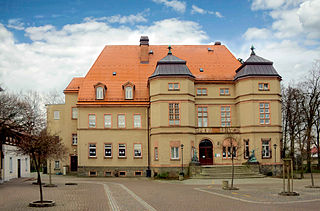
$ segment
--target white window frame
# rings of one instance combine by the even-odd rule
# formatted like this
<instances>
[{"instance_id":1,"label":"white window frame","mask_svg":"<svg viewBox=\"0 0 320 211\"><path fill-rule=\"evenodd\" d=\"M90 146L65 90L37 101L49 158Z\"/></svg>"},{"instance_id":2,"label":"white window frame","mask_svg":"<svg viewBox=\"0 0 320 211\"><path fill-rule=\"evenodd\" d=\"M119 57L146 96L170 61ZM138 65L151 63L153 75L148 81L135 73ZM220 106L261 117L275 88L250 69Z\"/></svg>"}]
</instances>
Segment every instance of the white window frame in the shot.
<instances>
[{"instance_id":1,"label":"white window frame","mask_svg":"<svg viewBox=\"0 0 320 211\"><path fill-rule=\"evenodd\" d=\"M181 120L180 111L180 104L178 103L169 103L169 125L180 125L180 118Z\"/></svg>"},{"instance_id":2,"label":"white window frame","mask_svg":"<svg viewBox=\"0 0 320 211\"><path fill-rule=\"evenodd\" d=\"M134 157L137 158L141 158L142 156L142 144L134 144Z\"/></svg>"},{"instance_id":3,"label":"white window frame","mask_svg":"<svg viewBox=\"0 0 320 211\"><path fill-rule=\"evenodd\" d=\"M104 145L104 156L107 158L112 158L112 144L111 143L107 143L105 144ZM110 155L106 155L107 153L106 154L107 150L110 150Z\"/></svg>"},{"instance_id":4,"label":"white window frame","mask_svg":"<svg viewBox=\"0 0 320 211\"><path fill-rule=\"evenodd\" d=\"M270 140L262 140L262 158L271 158L271 153L270 144Z\"/></svg>"},{"instance_id":5,"label":"white window frame","mask_svg":"<svg viewBox=\"0 0 320 211\"><path fill-rule=\"evenodd\" d=\"M78 143L77 138L77 134L72 134L72 145L77 145L77 141Z\"/></svg>"},{"instance_id":6,"label":"white window frame","mask_svg":"<svg viewBox=\"0 0 320 211\"><path fill-rule=\"evenodd\" d=\"M25 170L27 173L28 169L28 158L25 158Z\"/></svg>"},{"instance_id":7,"label":"white window frame","mask_svg":"<svg viewBox=\"0 0 320 211\"><path fill-rule=\"evenodd\" d=\"M221 123L221 127L230 127L231 125L231 106L221 106L220 111Z\"/></svg>"},{"instance_id":8,"label":"white window frame","mask_svg":"<svg viewBox=\"0 0 320 211\"><path fill-rule=\"evenodd\" d=\"M125 99L133 99L133 88L134 87L129 86L125 87Z\"/></svg>"},{"instance_id":9,"label":"white window frame","mask_svg":"<svg viewBox=\"0 0 320 211\"><path fill-rule=\"evenodd\" d=\"M121 158L125 158L126 156L126 144L118 144L118 157ZM122 153L123 151L121 150L124 150L124 153Z\"/></svg>"},{"instance_id":10,"label":"white window frame","mask_svg":"<svg viewBox=\"0 0 320 211\"><path fill-rule=\"evenodd\" d=\"M158 147L154 147L154 158L155 160L159 160L159 154Z\"/></svg>"},{"instance_id":11,"label":"white window frame","mask_svg":"<svg viewBox=\"0 0 320 211\"><path fill-rule=\"evenodd\" d=\"M54 169L60 169L60 161L55 160L57 161L55 161Z\"/></svg>"},{"instance_id":12,"label":"white window frame","mask_svg":"<svg viewBox=\"0 0 320 211\"><path fill-rule=\"evenodd\" d=\"M198 120L198 127L208 127L208 107L206 106L198 106L197 110Z\"/></svg>"},{"instance_id":13,"label":"white window frame","mask_svg":"<svg viewBox=\"0 0 320 211\"><path fill-rule=\"evenodd\" d=\"M60 118L60 111L54 111L54 120L59 120Z\"/></svg>"},{"instance_id":14,"label":"white window frame","mask_svg":"<svg viewBox=\"0 0 320 211\"><path fill-rule=\"evenodd\" d=\"M124 114L118 114L117 119L118 117L117 125L118 123L118 128L126 128L126 115ZM120 118L124 117L123 118L123 119Z\"/></svg>"},{"instance_id":15,"label":"white window frame","mask_svg":"<svg viewBox=\"0 0 320 211\"><path fill-rule=\"evenodd\" d=\"M112 126L112 115L110 114L105 114L104 117L104 127L107 128L111 128Z\"/></svg>"},{"instance_id":16,"label":"white window frame","mask_svg":"<svg viewBox=\"0 0 320 211\"><path fill-rule=\"evenodd\" d=\"M95 128L96 126L96 115L94 114L90 114L88 115L89 123L89 128Z\"/></svg>"},{"instance_id":17,"label":"white window frame","mask_svg":"<svg viewBox=\"0 0 320 211\"><path fill-rule=\"evenodd\" d=\"M134 114L134 128L141 128L141 114Z\"/></svg>"},{"instance_id":18,"label":"white window frame","mask_svg":"<svg viewBox=\"0 0 320 211\"><path fill-rule=\"evenodd\" d=\"M171 147L171 159L176 160L174 159L179 159L179 147Z\"/></svg>"},{"instance_id":19,"label":"white window frame","mask_svg":"<svg viewBox=\"0 0 320 211\"><path fill-rule=\"evenodd\" d=\"M99 86L99 87L96 88L96 99L100 99L98 100L104 99L104 88Z\"/></svg>"},{"instance_id":20,"label":"white window frame","mask_svg":"<svg viewBox=\"0 0 320 211\"><path fill-rule=\"evenodd\" d=\"M11 174L13 171L13 159L11 156L9 159L9 170Z\"/></svg>"},{"instance_id":21,"label":"white window frame","mask_svg":"<svg viewBox=\"0 0 320 211\"><path fill-rule=\"evenodd\" d=\"M78 108L74 107L72 107L72 119L77 119L78 117Z\"/></svg>"},{"instance_id":22,"label":"white window frame","mask_svg":"<svg viewBox=\"0 0 320 211\"><path fill-rule=\"evenodd\" d=\"M89 146L89 157L97 157L97 156L96 152L97 154L96 145L95 143L90 143ZM92 152L92 156L91 154Z\"/></svg>"}]
</instances>

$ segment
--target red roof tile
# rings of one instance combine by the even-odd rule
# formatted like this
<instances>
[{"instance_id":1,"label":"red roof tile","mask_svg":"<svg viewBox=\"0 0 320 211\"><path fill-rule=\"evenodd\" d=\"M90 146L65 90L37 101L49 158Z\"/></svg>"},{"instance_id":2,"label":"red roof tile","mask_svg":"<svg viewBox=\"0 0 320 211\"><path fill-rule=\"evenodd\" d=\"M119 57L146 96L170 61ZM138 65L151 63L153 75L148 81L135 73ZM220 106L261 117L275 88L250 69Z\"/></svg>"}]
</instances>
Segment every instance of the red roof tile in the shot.
<instances>
[{"instance_id":1,"label":"red roof tile","mask_svg":"<svg viewBox=\"0 0 320 211\"><path fill-rule=\"evenodd\" d=\"M149 95L147 86L149 78L156 68L157 62L166 56L168 51L167 46L163 45L150 45L149 48L154 53L149 55L149 64L140 64L140 46L116 45L118 46L106 46L101 53L87 74L84 78L74 78L65 91L74 90L80 85L78 101L95 101L95 94L94 85L100 82L107 86L106 101L123 101L124 93L122 85L128 82L134 83L135 87L134 101L149 101ZM185 60L188 67L197 80L228 80L232 81L235 75L235 71L241 64L230 52L224 45L178 45L172 47L172 54L181 59ZM209 47L214 51L207 51ZM203 68L203 72L198 71ZM117 73L113 77L113 72Z\"/></svg>"}]
</instances>

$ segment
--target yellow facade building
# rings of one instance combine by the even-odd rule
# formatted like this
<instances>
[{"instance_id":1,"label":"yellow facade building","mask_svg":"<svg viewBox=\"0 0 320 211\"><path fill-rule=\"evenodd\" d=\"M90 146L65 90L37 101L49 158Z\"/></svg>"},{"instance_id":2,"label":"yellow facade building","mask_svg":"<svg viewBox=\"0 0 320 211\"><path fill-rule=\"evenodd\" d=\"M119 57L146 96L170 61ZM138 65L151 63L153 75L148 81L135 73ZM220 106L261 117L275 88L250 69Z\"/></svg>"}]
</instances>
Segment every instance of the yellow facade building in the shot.
<instances>
[{"instance_id":1,"label":"yellow facade building","mask_svg":"<svg viewBox=\"0 0 320 211\"><path fill-rule=\"evenodd\" d=\"M174 175L178 173L182 164L182 151L185 174L195 153L201 165L231 165L231 145L228 137L232 136L232 145L236 150L235 164L245 164L254 149L256 157L261 166L274 165L276 161L273 156L280 159L281 131L281 105L280 84L281 78L273 67L273 63L256 55L253 49L249 58L243 63L239 62L224 45L217 41L214 45L176 45L172 46L150 45L148 37L142 35L139 45L134 46L122 45L106 46L101 53L85 77L74 78L64 91L66 104L47 106L48 127L52 134L58 134L69 149L69 157L65 160L55 161L53 166L56 171L61 171L63 166L68 167L68 171L84 176L144 176L151 171L152 175L164 172L169 172ZM273 147L275 143L278 147L276 152Z\"/></svg>"}]
</instances>

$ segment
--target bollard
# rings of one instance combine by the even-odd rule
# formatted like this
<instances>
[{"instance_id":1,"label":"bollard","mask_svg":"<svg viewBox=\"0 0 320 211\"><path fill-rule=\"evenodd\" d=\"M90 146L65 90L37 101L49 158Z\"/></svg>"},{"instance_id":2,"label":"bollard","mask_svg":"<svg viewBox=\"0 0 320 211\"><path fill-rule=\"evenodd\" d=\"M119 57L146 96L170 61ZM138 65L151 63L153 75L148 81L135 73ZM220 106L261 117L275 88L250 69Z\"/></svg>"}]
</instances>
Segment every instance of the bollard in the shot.
<instances>
[{"instance_id":1,"label":"bollard","mask_svg":"<svg viewBox=\"0 0 320 211\"><path fill-rule=\"evenodd\" d=\"M222 185L223 187L221 188L225 189L228 189L228 181L222 181Z\"/></svg>"}]
</instances>

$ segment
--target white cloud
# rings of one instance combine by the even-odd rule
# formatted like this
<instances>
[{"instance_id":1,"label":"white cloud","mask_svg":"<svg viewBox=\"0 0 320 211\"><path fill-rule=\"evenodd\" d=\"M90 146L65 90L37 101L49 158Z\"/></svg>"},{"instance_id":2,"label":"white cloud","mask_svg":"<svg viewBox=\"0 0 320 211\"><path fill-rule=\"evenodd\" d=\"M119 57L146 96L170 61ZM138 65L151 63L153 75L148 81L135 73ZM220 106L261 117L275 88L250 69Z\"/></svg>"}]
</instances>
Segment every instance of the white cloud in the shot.
<instances>
[{"instance_id":1,"label":"white cloud","mask_svg":"<svg viewBox=\"0 0 320 211\"><path fill-rule=\"evenodd\" d=\"M12 28L18 30L24 30L24 23L20 21L22 20L19 18L16 19L9 19L8 22L7 26L8 28Z\"/></svg>"},{"instance_id":2,"label":"white cloud","mask_svg":"<svg viewBox=\"0 0 320 211\"><path fill-rule=\"evenodd\" d=\"M252 0L251 9L254 10L272 10L277 9L282 7L287 8L289 7L296 6L302 2L307 0Z\"/></svg>"},{"instance_id":3,"label":"white cloud","mask_svg":"<svg viewBox=\"0 0 320 211\"><path fill-rule=\"evenodd\" d=\"M145 17L150 10L148 9L147 9L142 12L135 14L137 15L133 15L125 16L117 15L106 17L102 17L98 18L88 17L84 18L84 21L106 21L110 23L114 23L125 24L127 23L132 24L144 22L147 22L147 20Z\"/></svg>"},{"instance_id":4,"label":"white cloud","mask_svg":"<svg viewBox=\"0 0 320 211\"><path fill-rule=\"evenodd\" d=\"M184 13L186 9L186 3L183 1L173 0L169 1L171 0L151 0L154 2L159 4L163 4L167 7L171 7L172 8L176 11L179 12Z\"/></svg>"},{"instance_id":5,"label":"white cloud","mask_svg":"<svg viewBox=\"0 0 320 211\"><path fill-rule=\"evenodd\" d=\"M129 27L122 26L116 27L111 27L108 23L91 20L75 24L68 24L59 29L51 25L40 26L36 27L29 27L25 29L25 36L31 39L31 43L16 43L12 32L5 26L0 24L0 71L1 79L0 83L12 90L31 89L41 91L47 91L54 89L61 91L65 88L73 77L82 76L86 74L97 57L105 45L119 44L132 45L138 45L140 36L143 35L148 35L150 40L150 44L197 44L204 43L208 38L205 32L201 30L201 26L195 22L176 19L168 19L156 22L149 26Z\"/></svg>"},{"instance_id":6,"label":"white cloud","mask_svg":"<svg viewBox=\"0 0 320 211\"><path fill-rule=\"evenodd\" d=\"M264 28L258 28L252 27L254 28L248 28L246 32L244 33L243 37L247 40L263 39L270 38L270 36L272 36L270 31L268 29Z\"/></svg>"},{"instance_id":7,"label":"white cloud","mask_svg":"<svg viewBox=\"0 0 320 211\"><path fill-rule=\"evenodd\" d=\"M221 13L220 12L216 12L205 10L201 8L197 7L199 6L193 5L192 6L191 14L197 14L195 13L202 14L209 14L214 15L219 18L222 18L223 17Z\"/></svg>"}]
</instances>

